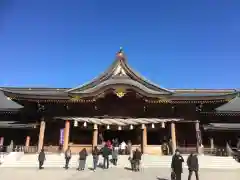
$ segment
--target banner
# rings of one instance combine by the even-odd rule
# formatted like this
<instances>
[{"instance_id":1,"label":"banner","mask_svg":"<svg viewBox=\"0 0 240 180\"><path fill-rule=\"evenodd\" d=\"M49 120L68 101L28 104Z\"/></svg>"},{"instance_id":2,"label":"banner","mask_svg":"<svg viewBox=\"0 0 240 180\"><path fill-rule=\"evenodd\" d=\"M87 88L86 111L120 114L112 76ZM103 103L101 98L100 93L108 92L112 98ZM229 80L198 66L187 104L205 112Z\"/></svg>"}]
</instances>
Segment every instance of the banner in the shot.
<instances>
[{"instance_id":1,"label":"banner","mask_svg":"<svg viewBox=\"0 0 240 180\"><path fill-rule=\"evenodd\" d=\"M0 137L0 146L3 146L4 142L4 137Z\"/></svg>"},{"instance_id":2,"label":"banner","mask_svg":"<svg viewBox=\"0 0 240 180\"><path fill-rule=\"evenodd\" d=\"M61 129L60 130L60 135L59 144L62 145L64 144L64 128L63 128Z\"/></svg>"}]
</instances>

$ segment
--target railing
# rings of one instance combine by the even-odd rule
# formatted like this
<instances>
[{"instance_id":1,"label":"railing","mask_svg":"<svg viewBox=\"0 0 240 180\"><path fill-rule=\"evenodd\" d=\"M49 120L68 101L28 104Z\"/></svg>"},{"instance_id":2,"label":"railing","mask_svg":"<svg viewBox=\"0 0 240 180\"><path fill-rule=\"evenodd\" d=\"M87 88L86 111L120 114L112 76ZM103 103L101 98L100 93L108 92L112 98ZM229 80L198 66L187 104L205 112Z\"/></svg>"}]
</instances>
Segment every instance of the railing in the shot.
<instances>
[{"instance_id":1,"label":"railing","mask_svg":"<svg viewBox=\"0 0 240 180\"><path fill-rule=\"evenodd\" d=\"M208 155L210 155L215 156L217 153L217 148L214 148L204 147L203 152L203 154Z\"/></svg>"},{"instance_id":2,"label":"railing","mask_svg":"<svg viewBox=\"0 0 240 180\"><path fill-rule=\"evenodd\" d=\"M38 152L38 147L36 146L27 146L29 147L24 147L24 153L29 153L27 154L36 153Z\"/></svg>"},{"instance_id":3,"label":"railing","mask_svg":"<svg viewBox=\"0 0 240 180\"><path fill-rule=\"evenodd\" d=\"M1 146L0 148L0 152L8 152L6 153L13 152L23 152L24 150L24 146L20 145L17 145L13 147L9 146Z\"/></svg>"},{"instance_id":4,"label":"railing","mask_svg":"<svg viewBox=\"0 0 240 180\"><path fill-rule=\"evenodd\" d=\"M59 146L44 146L44 151L47 153L60 153L62 152ZM38 147L36 146L27 146L29 147L24 147L24 153L30 154L33 153L37 153L38 151Z\"/></svg>"},{"instance_id":5,"label":"railing","mask_svg":"<svg viewBox=\"0 0 240 180\"><path fill-rule=\"evenodd\" d=\"M215 147L217 148L204 147L203 150L203 154L205 155L220 156L228 156L229 154L229 153L226 147ZM182 154L189 154L193 152L197 152L197 147L195 146L191 146L187 147L180 147L176 148L179 149Z\"/></svg>"},{"instance_id":6,"label":"railing","mask_svg":"<svg viewBox=\"0 0 240 180\"><path fill-rule=\"evenodd\" d=\"M180 147L176 148L182 153L180 154L189 154L193 152L196 152L196 147L192 147L194 146L190 147Z\"/></svg>"}]
</instances>

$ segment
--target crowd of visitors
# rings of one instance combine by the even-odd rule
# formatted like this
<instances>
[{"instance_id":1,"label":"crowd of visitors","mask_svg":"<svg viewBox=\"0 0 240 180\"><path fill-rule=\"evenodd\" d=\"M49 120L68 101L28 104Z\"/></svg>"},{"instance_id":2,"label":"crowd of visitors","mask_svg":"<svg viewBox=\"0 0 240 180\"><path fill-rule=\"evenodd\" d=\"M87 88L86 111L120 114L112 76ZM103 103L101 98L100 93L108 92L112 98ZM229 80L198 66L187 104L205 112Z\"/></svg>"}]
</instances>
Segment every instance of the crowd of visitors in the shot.
<instances>
[{"instance_id":1,"label":"crowd of visitors","mask_svg":"<svg viewBox=\"0 0 240 180\"><path fill-rule=\"evenodd\" d=\"M117 166L118 154L118 147L112 146L112 148L109 147L109 143L106 143L102 149L98 149L97 145L94 147L92 152L93 164L93 171L95 171L97 167L99 159L99 156L102 155L103 157L103 169L108 169L109 167L109 156L112 155L112 161L113 165ZM182 165L184 161L184 159L180 153L181 152L177 149L172 157L171 168L172 168L171 179L174 180L181 180L181 176L183 172L183 168ZM199 174L198 176L199 167L197 154L193 153L191 153L188 158L187 161L188 168L189 172L188 180L191 180L191 178L194 171L196 178L196 180L199 180ZM140 171L140 166L142 154L140 150L137 147L136 150L130 151L129 157L129 161L131 166L131 170L134 171ZM82 171L85 169L86 162L88 154L86 148L83 148L79 153L79 165L77 169L77 170ZM71 160L72 154L70 149L68 146L68 148L65 152L65 169L68 169L70 160ZM38 157L39 165L39 169L43 169L43 165L45 160L46 160L45 154L43 149L42 149Z\"/></svg>"},{"instance_id":2,"label":"crowd of visitors","mask_svg":"<svg viewBox=\"0 0 240 180\"><path fill-rule=\"evenodd\" d=\"M117 138L112 141L106 141L100 149L96 146L92 149L93 171L95 171L99 162L99 157L101 154L103 158L102 167L104 169L109 169L110 158L108 157L112 156L111 161L114 166L117 166L118 158L118 154L128 154L129 156L128 160L132 171L140 171L140 167L142 154L140 150L137 148L133 151L130 140L127 145L124 141L119 144ZM177 149L172 157L171 168L172 168L171 179L174 180L180 180L183 172L183 165L184 159L180 153L181 152ZM197 180L199 180L199 176L198 173L199 167L197 154L191 153L188 158L187 162L189 173L188 180L191 180L191 178L194 171ZM88 155L86 148L83 148L79 153L79 165L77 170L82 171L85 169L86 162ZM71 160L72 154L70 147L69 146L65 152L65 169L68 169L70 160ZM38 158L39 164L39 169L43 169L43 164L46 159L45 154L43 148L40 153Z\"/></svg>"},{"instance_id":3,"label":"crowd of visitors","mask_svg":"<svg viewBox=\"0 0 240 180\"><path fill-rule=\"evenodd\" d=\"M127 144L123 141L119 144L117 139L113 139L111 143L111 141L104 142L100 148L96 146L94 147L92 151L93 165L93 171L95 171L97 167L99 160L99 156L102 155L103 159L102 165L103 169L107 169L109 168L110 158L109 158L111 155L111 163L115 166L117 166L118 158L119 154L122 155L129 155L129 161L131 165L132 170L135 171L139 171L140 169L140 163L142 154L140 150L137 147L137 149L133 151L131 141L127 142L129 143ZM81 171L85 169L86 162L88 155L86 148L83 148L79 153L79 164L77 170ZM69 146L65 152L65 164L64 168L67 169L69 168L69 163L71 159L72 155L72 153L70 148ZM44 149L42 149L38 157L39 165L39 169L43 169L43 165L46 158L45 157Z\"/></svg>"}]
</instances>

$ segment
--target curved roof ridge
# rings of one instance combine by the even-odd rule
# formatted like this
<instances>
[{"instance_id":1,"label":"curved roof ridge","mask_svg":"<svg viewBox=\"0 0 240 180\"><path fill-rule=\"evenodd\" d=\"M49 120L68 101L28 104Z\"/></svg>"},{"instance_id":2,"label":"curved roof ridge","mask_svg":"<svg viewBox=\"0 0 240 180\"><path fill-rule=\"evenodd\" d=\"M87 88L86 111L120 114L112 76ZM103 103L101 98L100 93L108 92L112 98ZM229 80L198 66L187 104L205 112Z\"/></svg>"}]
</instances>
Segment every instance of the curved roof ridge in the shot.
<instances>
[{"instance_id":1,"label":"curved roof ridge","mask_svg":"<svg viewBox=\"0 0 240 180\"><path fill-rule=\"evenodd\" d=\"M151 85L157 87L155 88L161 89L166 91L174 93L173 92L175 91L170 90L159 85L146 78L133 68L128 64L125 64L132 72L133 73L138 77L142 79L144 81Z\"/></svg>"},{"instance_id":2,"label":"curved roof ridge","mask_svg":"<svg viewBox=\"0 0 240 180\"><path fill-rule=\"evenodd\" d=\"M95 82L102 79L103 78L111 72L114 71L114 70L117 66L118 62L117 58L110 66L109 68L102 73L91 80L86 82L81 85L78 85L77 87L66 90L66 92L70 92L80 88L85 88L83 87L89 86Z\"/></svg>"}]
</instances>

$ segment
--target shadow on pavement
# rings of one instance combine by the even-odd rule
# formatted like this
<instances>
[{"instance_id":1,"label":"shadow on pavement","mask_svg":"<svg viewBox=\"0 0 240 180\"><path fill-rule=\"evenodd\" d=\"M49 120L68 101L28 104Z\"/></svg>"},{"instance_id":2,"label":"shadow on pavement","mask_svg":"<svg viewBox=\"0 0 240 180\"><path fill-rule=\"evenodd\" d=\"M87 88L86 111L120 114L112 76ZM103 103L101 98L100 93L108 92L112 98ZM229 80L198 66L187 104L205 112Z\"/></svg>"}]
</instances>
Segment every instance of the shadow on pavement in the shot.
<instances>
[{"instance_id":1,"label":"shadow on pavement","mask_svg":"<svg viewBox=\"0 0 240 180\"><path fill-rule=\"evenodd\" d=\"M159 180L169 180L169 179L157 177L156 179Z\"/></svg>"},{"instance_id":2,"label":"shadow on pavement","mask_svg":"<svg viewBox=\"0 0 240 180\"><path fill-rule=\"evenodd\" d=\"M132 171L132 168L126 167L124 167L125 170Z\"/></svg>"}]
</instances>

